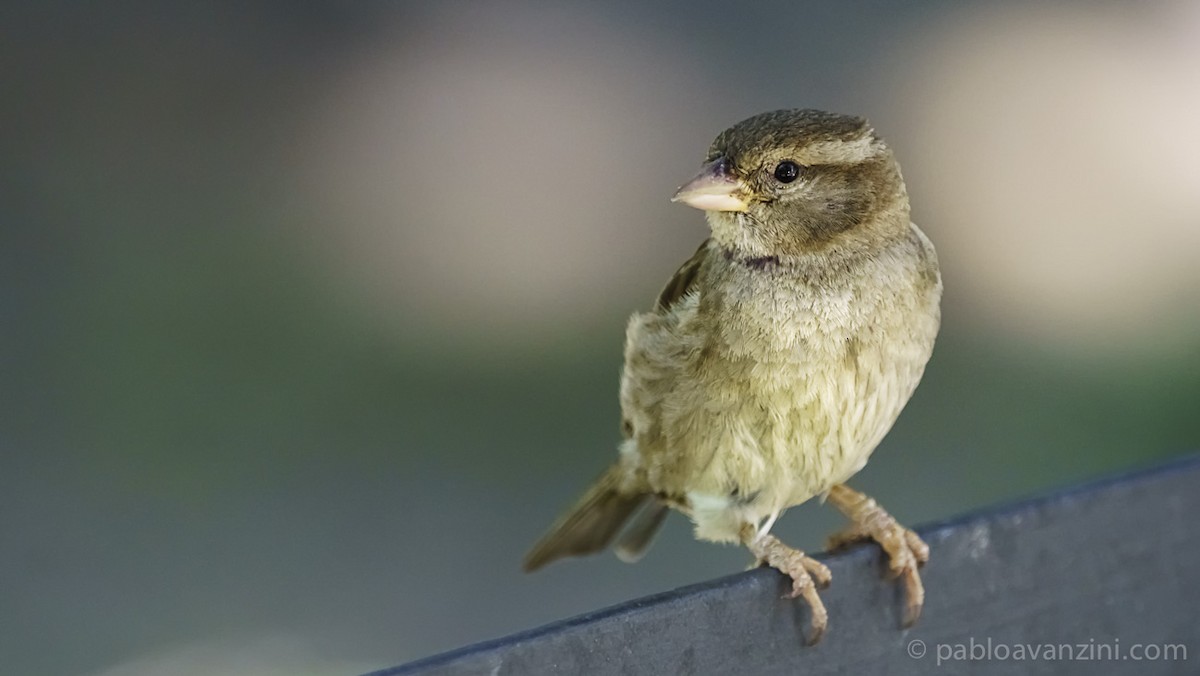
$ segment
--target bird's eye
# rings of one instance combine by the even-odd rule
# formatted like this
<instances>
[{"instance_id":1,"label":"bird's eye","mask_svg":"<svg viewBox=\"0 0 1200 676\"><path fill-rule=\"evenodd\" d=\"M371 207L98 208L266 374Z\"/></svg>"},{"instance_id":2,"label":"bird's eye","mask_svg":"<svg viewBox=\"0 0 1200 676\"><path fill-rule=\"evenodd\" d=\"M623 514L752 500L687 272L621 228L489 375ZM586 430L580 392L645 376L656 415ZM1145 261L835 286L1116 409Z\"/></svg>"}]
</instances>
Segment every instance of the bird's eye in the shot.
<instances>
[{"instance_id":1,"label":"bird's eye","mask_svg":"<svg viewBox=\"0 0 1200 676\"><path fill-rule=\"evenodd\" d=\"M791 183L800 175L800 166L796 163L790 160L786 160L779 163L775 168L773 174L776 179L782 183Z\"/></svg>"}]
</instances>

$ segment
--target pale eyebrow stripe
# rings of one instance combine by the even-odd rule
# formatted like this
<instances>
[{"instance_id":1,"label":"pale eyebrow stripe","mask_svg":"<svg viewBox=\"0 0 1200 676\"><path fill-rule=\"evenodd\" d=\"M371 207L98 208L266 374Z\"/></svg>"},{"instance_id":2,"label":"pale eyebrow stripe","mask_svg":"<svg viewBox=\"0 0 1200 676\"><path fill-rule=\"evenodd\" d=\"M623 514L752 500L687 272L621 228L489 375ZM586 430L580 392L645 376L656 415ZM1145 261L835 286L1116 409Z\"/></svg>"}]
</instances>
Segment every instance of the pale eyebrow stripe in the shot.
<instances>
[{"instance_id":1,"label":"pale eyebrow stripe","mask_svg":"<svg viewBox=\"0 0 1200 676\"><path fill-rule=\"evenodd\" d=\"M813 164L850 164L863 161L877 155L878 149L874 146L872 136L869 131L863 137L850 141L823 141L810 144L804 150L804 154Z\"/></svg>"}]
</instances>

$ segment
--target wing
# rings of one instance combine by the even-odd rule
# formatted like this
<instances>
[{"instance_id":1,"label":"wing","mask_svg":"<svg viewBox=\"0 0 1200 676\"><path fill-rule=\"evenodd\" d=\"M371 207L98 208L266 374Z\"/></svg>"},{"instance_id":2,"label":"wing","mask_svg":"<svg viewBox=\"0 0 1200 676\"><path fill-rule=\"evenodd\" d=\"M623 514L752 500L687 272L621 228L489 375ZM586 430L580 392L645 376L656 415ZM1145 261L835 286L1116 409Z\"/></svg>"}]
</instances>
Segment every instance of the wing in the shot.
<instances>
[{"instance_id":1,"label":"wing","mask_svg":"<svg viewBox=\"0 0 1200 676\"><path fill-rule=\"evenodd\" d=\"M660 294L655 307L656 312L662 313L666 311L691 290L698 278L701 266L711 239L707 238L702 243L697 250L674 274Z\"/></svg>"},{"instance_id":2,"label":"wing","mask_svg":"<svg viewBox=\"0 0 1200 676\"><path fill-rule=\"evenodd\" d=\"M695 286L711 238L706 238L691 257L680 266L659 294L653 311L659 315L664 315ZM627 418L622 418L622 434L624 438L632 437L633 429L632 425Z\"/></svg>"},{"instance_id":3,"label":"wing","mask_svg":"<svg viewBox=\"0 0 1200 676\"><path fill-rule=\"evenodd\" d=\"M614 464L602 475L567 513L563 515L535 545L525 557L523 567L526 572L531 572L559 558L590 554L605 549L629 518L645 501L649 496L645 494L630 494L622 492L620 488L623 472L619 464ZM648 544L651 538L647 535L642 542L642 550Z\"/></svg>"},{"instance_id":4,"label":"wing","mask_svg":"<svg viewBox=\"0 0 1200 676\"><path fill-rule=\"evenodd\" d=\"M657 500L648 492L626 493L622 488L625 471L619 463L612 466L527 554L523 566L526 571L532 571L556 559L568 556L588 554L605 549L638 508L643 508L617 544L618 556L628 561L637 560L651 543L667 512L667 505ZM655 313L664 314L694 288L709 244L707 238L697 250L675 273L657 299ZM623 420L623 435L628 438L634 429L628 420ZM655 500L646 506L648 500Z\"/></svg>"}]
</instances>

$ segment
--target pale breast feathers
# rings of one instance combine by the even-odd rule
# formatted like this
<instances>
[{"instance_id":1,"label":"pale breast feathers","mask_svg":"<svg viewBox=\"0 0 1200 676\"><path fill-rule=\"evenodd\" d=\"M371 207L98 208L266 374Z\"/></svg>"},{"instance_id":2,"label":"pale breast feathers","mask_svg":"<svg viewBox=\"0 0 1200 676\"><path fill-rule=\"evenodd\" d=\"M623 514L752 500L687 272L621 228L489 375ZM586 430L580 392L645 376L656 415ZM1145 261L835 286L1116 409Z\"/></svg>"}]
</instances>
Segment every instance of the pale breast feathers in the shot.
<instances>
[{"instance_id":1,"label":"pale breast feathers","mask_svg":"<svg viewBox=\"0 0 1200 676\"><path fill-rule=\"evenodd\" d=\"M622 447L622 464L631 487L666 495L686 506L688 493L715 509L715 501L738 508L738 519L776 512L823 492L859 469L893 423L918 382L937 330L937 316L917 309L937 305L941 288L931 247L914 225L911 237L831 283L800 271L786 272L730 263L709 240L672 276L652 312L637 314L629 321L621 396L626 441Z\"/></svg>"}]
</instances>

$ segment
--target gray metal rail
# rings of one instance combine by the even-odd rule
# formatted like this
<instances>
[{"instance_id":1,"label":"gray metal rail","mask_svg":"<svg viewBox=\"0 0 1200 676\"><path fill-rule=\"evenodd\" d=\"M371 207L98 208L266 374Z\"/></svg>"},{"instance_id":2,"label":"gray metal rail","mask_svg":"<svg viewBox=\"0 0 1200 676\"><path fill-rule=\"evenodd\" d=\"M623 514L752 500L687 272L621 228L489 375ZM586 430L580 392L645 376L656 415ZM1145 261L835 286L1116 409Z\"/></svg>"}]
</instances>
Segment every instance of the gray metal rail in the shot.
<instances>
[{"instance_id":1,"label":"gray metal rail","mask_svg":"<svg viewBox=\"0 0 1200 676\"><path fill-rule=\"evenodd\" d=\"M901 591L886 578L881 550L870 544L821 558L833 571L834 584L821 593L830 614L829 631L816 648L803 645L808 613L802 603L780 598L787 588L784 578L772 570L760 569L660 594L374 673L378 676L573 674L952 674L1200 674L1200 455L1191 455L1159 467L972 514L918 530L932 548L931 562L922 571L928 596L921 620L910 631L900 629Z\"/></svg>"}]
</instances>

